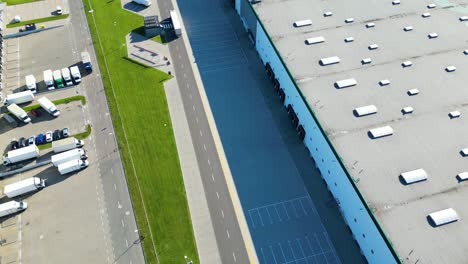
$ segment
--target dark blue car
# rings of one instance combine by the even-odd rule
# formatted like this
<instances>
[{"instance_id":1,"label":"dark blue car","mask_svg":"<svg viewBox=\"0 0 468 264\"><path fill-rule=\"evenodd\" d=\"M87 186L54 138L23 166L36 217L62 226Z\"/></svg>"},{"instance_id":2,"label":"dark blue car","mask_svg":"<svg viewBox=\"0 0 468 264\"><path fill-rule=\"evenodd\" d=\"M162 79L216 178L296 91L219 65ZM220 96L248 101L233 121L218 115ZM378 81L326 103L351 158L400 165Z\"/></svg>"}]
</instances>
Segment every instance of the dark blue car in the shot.
<instances>
[{"instance_id":1,"label":"dark blue car","mask_svg":"<svg viewBox=\"0 0 468 264\"><path fill-rule=\"evenodd\" d=\"M36 144L37 145L44 144L45 142L45 138L44 134L40 133L42 134L38 134L35 140Z\"/></svg>"}]
</instances>

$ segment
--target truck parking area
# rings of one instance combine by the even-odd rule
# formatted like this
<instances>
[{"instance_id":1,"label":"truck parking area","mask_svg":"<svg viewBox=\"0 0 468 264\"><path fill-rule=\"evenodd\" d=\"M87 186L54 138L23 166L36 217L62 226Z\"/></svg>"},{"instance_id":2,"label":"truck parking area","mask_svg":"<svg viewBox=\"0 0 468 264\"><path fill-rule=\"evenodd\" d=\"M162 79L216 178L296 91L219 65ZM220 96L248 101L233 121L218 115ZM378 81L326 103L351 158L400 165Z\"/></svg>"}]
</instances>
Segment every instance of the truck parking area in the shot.
<instances>
[{"instance_id":1,"label":"truck parking area","mask_svg":"<svg viewBox=\"0 0 468 264\"><path fill-rule=\"evenodd\" d=\"M96 114L97 109L92 100L97 97L106 99L99 78L99 71L87 72L81 64L83 51L92 45L87 29L77 33L76 28L84 28L80 23L85 23L84 14L78 16L82 10L82 2L60 1L64 12L73 9L67 5L75 5L76 14L71 14L69 19L52 22L55 27L58 23L64 26L33 34L4 40L3 96L28 90L25 76L33 75L38 88L31 103L19 103L18 106L25 109L31 121L26 124L11 114L17 124L16 128L3 118L0 119L0 148L4 154L12 149L11 142L48 132L68 128L70 137L79 134L83 139L89 165L83 169L70 172L69 168L63 170L68 174L61 175L58 168L51 163L0 179L0 204L12 201L27 201L27 209L21 212L0 218L0 263L115 263L116 257L125 260L126 256L141 249L135 241L138 236L131 207L122 200L115 201L115 210L122 210L122 215L127 218L118 219L119 227L133 237L120 240L127 251L120 250L127 254L114 253L115 244L111 240L111 234L101 169L103 163L112 168L105 171L114 175L114 171L122 170L112 129L99 127L110 123L109 112L99 112L100 119ZM71 84L63 79L64 88L59 88L56 81L53 91L44 83L43 71L50 70L54 71L80 64L82 82ZM3 187L32 177L37 177L45 181L45 188L19 196L10 198L3 194ZM48 160L55 154L50 144L37 145L40 150L38 158L16 163L11 166L0 165L0 174L12 169L31 165ZM27 107L39 104L38 99L46 96L51 102L82 95L86 101L78 100L56 104L56 108L61 113L56 117L42 107L37 108L33 114ZM96 148L96 132L107 137L101 142L110 148L105 151ZM33 12L34 5L22 4L21 8L25 14ZM127 190L125 185L113 184L111 189ZM7 7L4 16L9 17L13 16ZM0 116L7 112L6 107L2 107ZM57 2L45 0L53 5ZM70 19L76 19L72 26ZM17 10L20 6L15 6L13 10ZM107 107L104 103L98 107ZM113 164L109 166L109 159Z\"/></svg>"}]
</instances>

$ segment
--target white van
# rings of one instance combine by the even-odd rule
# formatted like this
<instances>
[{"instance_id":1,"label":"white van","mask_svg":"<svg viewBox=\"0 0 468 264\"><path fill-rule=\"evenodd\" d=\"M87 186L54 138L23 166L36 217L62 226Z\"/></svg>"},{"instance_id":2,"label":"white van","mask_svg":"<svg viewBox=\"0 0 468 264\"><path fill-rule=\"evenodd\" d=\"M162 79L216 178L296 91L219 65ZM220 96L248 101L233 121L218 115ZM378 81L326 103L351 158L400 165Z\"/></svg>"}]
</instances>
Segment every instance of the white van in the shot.
<instances>
[{"instance_id":1,"label":"white van","mask_svg":"<svg viewBox=\"0 0 468 264\"><path fill-rule=\"evenodd\" d=\"M70 70L67 68L62 68L61 71L63 79L67 87L68 86L73 85L73 82L70 74Z\"/></svg>"}]
</instances>

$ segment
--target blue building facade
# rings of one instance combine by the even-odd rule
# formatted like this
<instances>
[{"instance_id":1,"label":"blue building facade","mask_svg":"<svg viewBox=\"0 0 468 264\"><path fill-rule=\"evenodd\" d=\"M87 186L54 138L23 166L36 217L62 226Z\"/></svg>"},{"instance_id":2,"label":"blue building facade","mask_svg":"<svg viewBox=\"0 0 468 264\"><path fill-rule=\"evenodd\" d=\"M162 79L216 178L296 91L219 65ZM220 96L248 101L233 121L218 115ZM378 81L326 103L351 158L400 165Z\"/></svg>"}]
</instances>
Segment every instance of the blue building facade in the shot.
<instances>
[{"instance_id":1,"label":"blue building facade","mask_svg":"<svg viewBox=\"0 0 468 264\"><path fill-rule=\"evenodd\" d=\"M315 116L312 109L304 98L273 44L255 13L250 3L245 0L235 0L235 7L247 31L254 42L257 50L275 89L287 110L298 132L320 172L330 191L338 202L341 213L346 223L349 227L363 254L369 263L376 263L381 264L401 262L389 241L356 186L354 181L348 172Z\"/></svg>"}]
</instances>

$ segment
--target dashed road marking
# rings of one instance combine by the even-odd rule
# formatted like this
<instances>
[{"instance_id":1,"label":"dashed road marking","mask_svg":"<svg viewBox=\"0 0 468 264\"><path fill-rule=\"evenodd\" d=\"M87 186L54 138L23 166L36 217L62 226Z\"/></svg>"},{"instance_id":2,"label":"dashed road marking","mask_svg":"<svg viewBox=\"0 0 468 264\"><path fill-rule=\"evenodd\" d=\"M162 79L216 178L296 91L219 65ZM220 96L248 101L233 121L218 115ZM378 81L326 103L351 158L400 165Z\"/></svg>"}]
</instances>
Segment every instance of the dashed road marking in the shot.
<instances>
[{"instance_id":1,"label":"dashed road marking","mask_svg":"<svg viewBox=\"0 0 468 264\"><path fill-rule=\"evenodd\" d=\"M228 229L226 229L226 231L228 239L230 239L230 234Z\"/></svg>"},{"instance_id":2,"label":"dashed road marking","mask_svg":"<svg viewBox=\"0 0 468 264\"><path fill-rule=\"evenodd\" d=\"M224 212L221 208L221 215L224 220Z\"/></svg>"},{"instance_id":3,"label":"dashed road marking","mask_svg":"<svg viewBox=\"0 0 468 264\"><path fill-rule=\"evenodd\" d=\"M123 229L125 226L123 219L121 219L121 222Z\"/></svg>"},{"instance_id":4,"label":"dashed road marking","mask_svg":"<svg viewBox=\"0 0 468 264\"><path fill-rule=\"evenodd\" d=\"M217 198L218 200L220 197L220 196L218 192L216 192Z\"/></svg>"}]
</instances>

